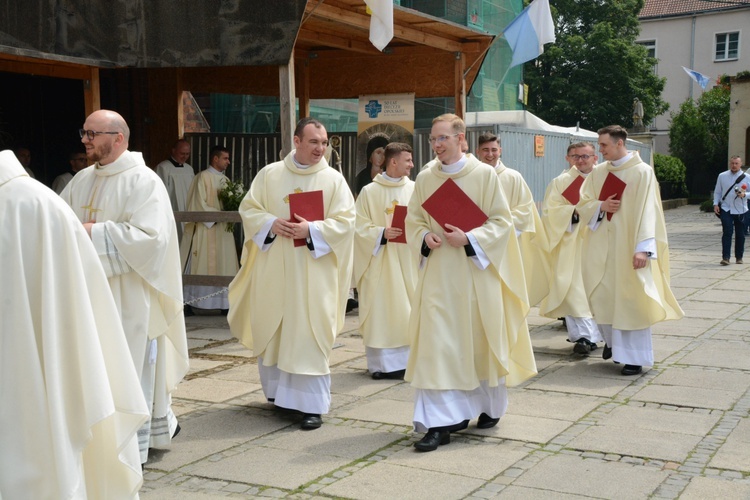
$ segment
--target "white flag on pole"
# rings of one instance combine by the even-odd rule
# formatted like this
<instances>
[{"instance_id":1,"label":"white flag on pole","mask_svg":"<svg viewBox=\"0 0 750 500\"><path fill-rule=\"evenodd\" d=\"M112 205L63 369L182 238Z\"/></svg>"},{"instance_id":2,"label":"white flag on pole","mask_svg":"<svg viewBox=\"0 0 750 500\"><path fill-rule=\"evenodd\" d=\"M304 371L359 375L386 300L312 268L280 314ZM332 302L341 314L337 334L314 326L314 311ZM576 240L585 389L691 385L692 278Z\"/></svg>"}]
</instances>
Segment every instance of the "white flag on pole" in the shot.
<instances>
[{"instance_id":1,"label":"white flag on pole","mask_svg":"<svg viewBox=\"0 0 750 500\"><path fill-rule=\"evenodd\" d=\"M376 48L381 51L386 47L393 37L394 32L393 27L393 0L364 0L371 14L370 31L369 39Z\"/></svg>"}]
</instances>

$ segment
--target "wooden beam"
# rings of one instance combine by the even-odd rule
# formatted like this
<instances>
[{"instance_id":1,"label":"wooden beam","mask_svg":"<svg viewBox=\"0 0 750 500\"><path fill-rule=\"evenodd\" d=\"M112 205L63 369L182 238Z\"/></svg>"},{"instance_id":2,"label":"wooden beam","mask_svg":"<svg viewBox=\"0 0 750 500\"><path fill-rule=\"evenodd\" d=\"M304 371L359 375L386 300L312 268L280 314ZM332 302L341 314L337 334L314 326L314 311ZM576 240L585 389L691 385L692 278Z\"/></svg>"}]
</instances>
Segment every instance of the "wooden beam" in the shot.
<instances>
[{"instance_id":1,"label":"wooden beam","mask_svg":"<svg viewBox=\"0 0 750 500\"><path fill-rule=\"evenodd\" d=\"M464 77L464 68L465 66L463 53L457 53L455 61L454 70L455 81L454 85L455 107L455 114L463 119L465 117L466 107L466 81Z\"/></svg>"},{"instance_id":2,"label":"wooden beam","mask_svg":"<svg viewBox=\"0 0 750 500\"><path fill-rule=\"evenodd\" d=\"M296 106L294 72L295 74L293 53L287 65L279 66L280 126L281 133L282 157L285 157L293 148L293 144L292 137L296 122L296 115L295 110Z\"/></svg>"},{"instance_id":3,"label":"wooden beam","mask_svg":"<svg viewBox=\"0 0 750 500\"><path fill-rule=\"evenodd\" d=\"M83 81L83 85L85 116L89 116L93 112L101 109L100 92L99 69L95 67L91 67L90 69L88 78Z\"/></svg>"},{"instance_id":4,"label":"wooden beam","mask_svg":"<svg viewBox=\"0 0 750 500\"><path fill-rule=\"evenodd\" d=\"M451 40L437 35L429 34L419 30L394 24L394 38L398 38L410 42L429 46L443 50L453 52L459 52L463 50L462 43L458 41ZM325 4L320 4L311 16L314 18L318 18L330 20L363 29L369 32L370 20L370 16L357 13Z\"/></svg>"},{"instance_id":5,"label":"wooden beam","mask_svg":"<svg viewBox=\"0 0 750 500\"><path fill-rule=\"evenodd\" d=\"M310 116L310 59L303 59L305 60L298 61L295 68L299 68L300 83L298 92L299 106L299 119Z\"/></svg>"},{"instance_id":6,"label":"wooden beam","mask_svg":"<svg viewBox=\"0 0 750 500\"><path fill-rule=\"evenodd\" d=\"M309 29L301 28L298 35L297 43L303 42L315 45L321 45L349 51L371 54L378 54L379 52L372 45L369 41L367 43L342 37Z\"/></svg>"}]
</instances>

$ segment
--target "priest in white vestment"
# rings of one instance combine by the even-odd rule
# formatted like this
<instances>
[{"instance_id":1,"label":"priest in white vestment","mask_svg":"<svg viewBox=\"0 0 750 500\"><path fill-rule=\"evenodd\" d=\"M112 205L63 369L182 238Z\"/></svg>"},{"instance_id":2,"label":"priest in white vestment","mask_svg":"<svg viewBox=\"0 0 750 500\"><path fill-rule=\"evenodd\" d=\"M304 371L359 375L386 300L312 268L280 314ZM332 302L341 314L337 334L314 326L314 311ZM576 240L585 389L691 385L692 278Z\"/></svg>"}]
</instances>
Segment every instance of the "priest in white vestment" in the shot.
<instances>
[{"instance_id":1,"label":"priest in white vestment","mask_svg":"<svg viewBox=\"0 0 750 500\"><path fill-rule=\"evenodd\" d=\"M599 326L605 341L602 357L624 365L620 373L627 376L642 373L642 366L654 366L651 326L661 321L679 319L684 315L670 288L669 251L666 229L658 184L652 167L641 160L638 152L629 152L626 148L627 131L620 126L612 125L599 130L599 150L606 162L595 166L581 187L581 197L578 207L582 223L587 223L591 231L584 241L582 259L586 264L583 269L584 285L594 317ZM602 201L598 198L609 176L626 184L619 199L614 193Z\"/></svg>"},{"instance_id":2,"label":"priest in white vestment","mask_svg":"<svg viewBox=\"0 0 750 500\"><path fill-rule=\"evenodd\" d=\"M376 175L372 182L361 190L356 201L356 221L354 275L359 295L359 306L360 332L364 340L368 369L374 379L403 379L409 352L408 325L412 299L417 277L417 264L413 251L405 241L400 241L404 235L404 229L392 226L396 206L406 209L414 189L414 182L408 177L413 165L411 145L402 143L389 143L385 149L384 172Z\"/></svg>"},{"instance_id":3,"label":"priest in white vestment","mask_svg":"<svg viewBox=\"0 0 750 500\"><path fill-rule=\"evenodd\" d=\"M554 179L547 187L541 218L549 241L550 249L549 257L552 274L549 293L540 304L540 315L551 318L564 317L568 335L568 341L574 343L573 351L578 354L586 355L597 349L597 343L603 340L597 324L592 316L583 284L582 268L587 264L581 258L583 241L589 232L588 226L580 221L579 215L576 210L577 202L573 194L567 192L572 189L576 193L580 192L580 184L589 175L598 159L593 144L586 142L571 144L568 148L566 157L571 167Z\"/></svg>"},{"instance_id":4,"label":"priest in white vestment","mask_svg":"<svg viewBox=\"0 0 750 500\"><path fill-rule=\"evenodd\" d=\"M10 149L0 152L0 268L4 290L0 310L0 497L9 499L84 498L136 498L142 480L136 432L149 415L127 347L121 324L112 320L118 313L103 270L90 239L68 206L52 191L29 177Z\"/></svg>"},{"instance_id":5,"label":"priest in white vestment","mask_svg":"<svg viewBox=\"0 0 750 500\"><path fill-rule=\"evenodd\" d=\"M146 463L149 447L167 446L179 428L171 406L171 393L188 370L188 356L185 326L182 310L182 283L176 226L166 190L156 174L145 164L141 153L127 151L129 130L123 118L113 111L99 110L89 116L80 132L91 166L79 172L60 195L70 205L91 238L106 274L120 315L130 351L152 417L139 432L139 443L142 463Z\"/></svg>"},{"instance_id":6,"label":"priest in white vestment","mask_svg":"<svg viewBox=\"0 0 750 500\"><path fill-rule=\"evenodd\" d=\"M460 147L465 135L465 124L457 115L445 114L433 119L430 140L440 162L419 173L408 209L406 224L408 242L421 257L419 276L410 318L411 350L405 377L416 390L414 428L426 435L414 445L419 451L432 451L450 442L450 433L466 428L470 420L478 417L477 428L490 428L496 425L507 408L507 385L515 385L535 375L537 371L525 318L529 309L519 247L513 225L512 215L495 170L473 157L462 153ZM483 224L466 232L448 223L445 231L421 205L450 178L478 207L488 218Z\"/></svg>"},{"instance_id":7,"label":"priest in white vestment","mask_svg":"<svg viewBox=\"0 0 750 500\"><path fill-rule=\"evenodd\" d=\"M186 140L182 139L175 142L172 148L170 158L157 164L155 171L162 180L167 190L173 211L186 211L188 192L194 177L194 171L192 166L187 163L191 153L191 146ZM177 228L179 241L181 241L185 223L179 223Z\"/></svg>"},{"instance_id":8,"label":"priest in white vestment","mask_svg":"<svg viewBox=\"0 0 750 500\"><path fill-rule=\"evenodd\" d=\"M227 230L227 223L205 222L188 222L185 226L185 231L181 245L181 263L185 274L220 276L235 276L239 268L233 230ZM230 164L229 151L222 146L214 146L209 155L210 166L195 177L190 187L187 202L187 211L219 212L223 209L217 193L226 185L228 179L224 173ZM229 307L227 290L222 287L203 285L184 285L184 291L185 308L220 309L225 314Z\"/></svg>"},{"instance_id":9,"label":"priest in white vestment","mask_svg":"<svg viewBox=\"0 0 750 500\"><path fill-rule=\"evenodd\" d=\"M229 287L229 322L232 333L258 356L259 373L265 397L279 407L296 410L303 414L301 429L308 430L319 428L330 407L330 377L329 360L335 337L344 325L345 308L351 279L355 212L353 197L344 177L327 163L323 156L328 142L325 127L317 120L305 117L297 125L293 138L295 149L281 161L267 165L259 171L240 207L246 237L239 272ZM290 194L322 191L322 220L308 220L290 212Z\"/></svg>"},{"instance_id":10,"label":"priest in white vestment","mask_svg":"<svg viewBox=\"0 0 750 500\"><path fill-rule=\"evenodd\" d=\"M504 165L501 159L502 150L499 137L491 132L481 134L478 140L477 159L493 167L498 175L512 214L514 226L521 250L525 280L530 305L535 307L549 292L549 282L551 274L548 262L549 244L536 206L530 189L520 172Z\"/></svg>"}]
</instances>

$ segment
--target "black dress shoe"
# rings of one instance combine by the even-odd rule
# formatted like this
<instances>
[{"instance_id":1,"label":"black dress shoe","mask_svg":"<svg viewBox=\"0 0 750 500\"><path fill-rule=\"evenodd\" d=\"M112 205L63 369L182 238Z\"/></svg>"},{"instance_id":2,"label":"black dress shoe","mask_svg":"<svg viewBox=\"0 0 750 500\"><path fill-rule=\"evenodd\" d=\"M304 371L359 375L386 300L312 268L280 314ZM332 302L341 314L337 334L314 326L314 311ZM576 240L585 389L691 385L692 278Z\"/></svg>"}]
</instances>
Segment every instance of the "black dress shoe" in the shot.
<instances>
[{"instance_id":1,"label":"black dress shoe","mask_svg":"<svg viewBox=\"0 0 750 500\"><path fill-rule=\"evenodd\" d=\"M183 312L185 317L194 316L195 314L191 306L189 305L184 305L184 307Z\"/></svg>"},{"instance_id":2,"label":"black dress shoe","mask_svg":"<svg viewBox=\"0 0 750 500\"><path fill-rule=\"evenodd\" d=\"M573 349L574 353L580 354L588 356L590 352L591 352L597 349L597 345L585 338L581 338L576 341Z\"/></svg>"},{"instance_id":3,"label":"black dress shoe","mask_svg":"<svg viewBox=\"0 0 750 500\"><path fill-rule=\"evenodd\" d=\"M181 429L180 425L178 423L176 427L176 428L171 438L174 439L180 433Z\"/></svg>"},{"instance_id":4,"label":"black dress shoe","mask_svg":"<svg viewBox=\"0 0 750 500\"><path fill-rule=\"evenodd\" d=\"M602 357L605 361L606 360L610 359L612 356L612 349L605 342L605 345L602 352Z\"/></svg>"},{"instance_id":5,"label":"black dress shoe","mask_svg":"<svg viewBox=\"0 0 750 500\"><path fill-rule=\"evenodd\" d=\"M303 430L313 430L321 427L322 423L322 417L318 414L303 414L303 418L300 427Z\"/></svg>"},{"instance_id":6,"label":"black dress shoe","mask_svg":"<svg viewBox=\"0 0 750 500\"><path fill-rule=\"evenodd\" d=\"M220 312L222 316L227 316L229 311L229 309L220 309Z\"/></svg>"},{"instance_id":7,"label":"black dress shoe","mask_svg":"<svg viewBox=\"0 0 750 500\"><path fill-rule=\"evenodd\" d=\"M424 452L433 451L437 449L439 445L450 444L450 431L445 431L429 430L420 441L414 443L414 447L418 450Z\"/></svg>"},{"instance_id":8,"label":"black dress shoe","mask_svg":"<svg viewBox=\"0 0 750 500\"><path fill-rule=\"evenodd\" d=\"M485 413L481 413L478 419L477 428L482 429L488 429L496 426L500 419L501 418L493 418Z\"/></svg>"},{"instance_id":9,"label":"black dress shoe","mask_svg":"<svg viewBox=\"0 0 750 500\"><path fill-rule=\"evenodd\" d=\"M376 371L371 374L372 379L376 380L380 380L386 378L384 373L379 371Z\"/></svg>"},{"instance_id":10,"label":"black dress shoe","mask_svg":"<svg viewBox=\"0 0 750 500\"><path fill-rule=\"evenodd\" d=\"M631 365L625 364L621 371L621 374L627 376L640 374L642 371L642 366L636 365Z\"/></svg>"},{"instance_id":11,"label":"black dress shoe","mask_svg":"<svg viewBox=\"0 0 750 500\"><path fill-rule=\"evenodd\" d=\"M372 373L371 375L374 380L388 379L395 380L404 380L405 370L398 370L391 372L383 372L377 371Z\"/></svg>"},{"instance_id":12,"label":"black dress shoe","mask_svg":"<svg viewBox=\"0 0 750 500\"><path fill-rule=\"evenodd\" d=\"M347 300L346 309L346 313L350 312L354 309L358 308L358 301L354 299L350 298Z\"/></svg>"}]
</instances>

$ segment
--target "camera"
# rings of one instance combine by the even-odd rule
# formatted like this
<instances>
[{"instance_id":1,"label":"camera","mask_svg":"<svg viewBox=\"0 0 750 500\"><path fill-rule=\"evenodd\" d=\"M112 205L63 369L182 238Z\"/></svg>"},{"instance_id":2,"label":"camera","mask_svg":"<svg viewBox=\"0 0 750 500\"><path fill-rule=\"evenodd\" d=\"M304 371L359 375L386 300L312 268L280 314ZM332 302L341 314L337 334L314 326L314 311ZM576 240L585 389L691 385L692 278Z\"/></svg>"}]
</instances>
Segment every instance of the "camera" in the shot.
<instances>
[{"instance_id":1,"label":"camera","mask_svg":"<svg viewBox=\"0 0 750 500\"><path fill-rule=\"evenodd\" d=\"M740 194L738 193L742 192L742 188L738 185L735 185L734 188L735 193Z\"/></svg>"}]
</instances>

